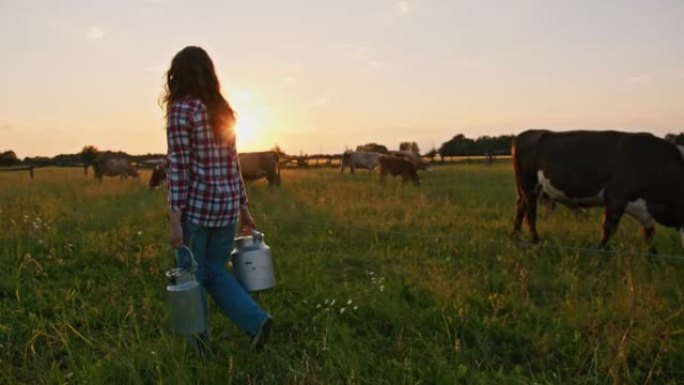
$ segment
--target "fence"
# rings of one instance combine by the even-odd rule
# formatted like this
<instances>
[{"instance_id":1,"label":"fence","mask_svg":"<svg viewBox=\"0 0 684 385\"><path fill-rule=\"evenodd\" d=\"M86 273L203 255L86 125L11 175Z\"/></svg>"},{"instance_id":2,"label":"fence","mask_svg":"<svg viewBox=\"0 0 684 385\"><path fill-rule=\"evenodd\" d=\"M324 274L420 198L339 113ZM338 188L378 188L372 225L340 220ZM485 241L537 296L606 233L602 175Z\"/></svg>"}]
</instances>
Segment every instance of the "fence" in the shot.
<instances>
[{"instance_id":1,"label":"fence","mask_svg":"<svg viewBox=\"0 0 684 385\"><path fill-rule=\"evenodd\" d=\"M61 167L84 168L84 174L88 176L88 169L90 166L80 163L72 163L70 164L46 165L25 165L5 167L0 167L0 172L28 171L31 179L34 179L34 170L37 169L47 167Z\"/></svg>"},{"instance_id":2,"label":"fence","mask_svg":"<svg viewBox=\"0 0 684 385\"><path fill-rule=\"evenodd\" d=\"M288 156L280 160L280 166L283 168L299 168L340 167L341 163L342 154L316 154L314 155ZM512 157L509 155L505 155L492 154L488 155L449 156L422 157L423 161L427 162L433 165L447 164L478 163L490 164L498 160L506 160Z\"/></svg>"},{"instance_id":3,"label":"fence","mask_svg":"<svg viewBox=\"0 0 684 385\"><path fill-rule=\"evenodd\" d=\"M4 172L23 171L29 171L30 177L32 180L34 177L34 166L32 165L26 165L24 166L18 166L4 167L0 167L0 172Z\"/></svg>"}]
</instances>

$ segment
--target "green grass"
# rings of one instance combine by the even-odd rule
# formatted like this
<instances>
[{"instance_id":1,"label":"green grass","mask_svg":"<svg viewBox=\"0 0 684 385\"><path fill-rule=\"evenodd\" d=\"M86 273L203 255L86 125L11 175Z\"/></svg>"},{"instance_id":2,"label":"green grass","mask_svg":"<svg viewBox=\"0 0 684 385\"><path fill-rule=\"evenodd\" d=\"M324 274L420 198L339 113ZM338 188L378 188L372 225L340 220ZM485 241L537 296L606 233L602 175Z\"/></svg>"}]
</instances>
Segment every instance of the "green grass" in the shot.
<instances>
[{"instance_id":1,"label":"green grass","mask_svg":"<svg viewBox=\"0 0 684 385\"><path fill-rule=\"evenodd\" d=\"M278 286L254 296L274 317L273 335L264 353L250 351L248 339L214 307L210 311L213 356L202 359L171 333L163 272L174 260L168 241L165 190L146 191L147 173L139 180L108 179L101 184L75 169L39 168L32 182L26 173L0 173L0 383L15 384L635 384L679 384L684 377L684 258L649 258L635 222L625 217L611 243L613 254L591 252L600 235L601 209L578 214L561 207L552 213L541 209L538 225L543 242L535 247L509 239L514 213L514 185L510 163L501 162L489 167L478 164L443 166L421 174L424 183L418 188L390 178L382 189L375 174L340 175L337 169L284 170L282 188L269 188L264 180L247 185L252 211L273 253ZM663 256L682 255L677 232L658 226L655 242Z\"/></svg>"}]
</instances>

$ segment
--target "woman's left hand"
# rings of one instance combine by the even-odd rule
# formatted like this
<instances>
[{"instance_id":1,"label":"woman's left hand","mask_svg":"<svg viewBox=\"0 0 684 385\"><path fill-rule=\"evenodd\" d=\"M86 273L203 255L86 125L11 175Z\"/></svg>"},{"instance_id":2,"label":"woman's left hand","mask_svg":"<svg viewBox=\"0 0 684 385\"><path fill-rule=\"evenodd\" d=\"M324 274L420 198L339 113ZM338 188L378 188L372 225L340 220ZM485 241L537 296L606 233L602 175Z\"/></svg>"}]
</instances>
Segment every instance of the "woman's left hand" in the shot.
<instances>
[{"instance_id":1,"label":"woman's left hand","mask_svg":"<svg viewBox=\"0 0 684 385\"><path fill-rule=\"evenodd\" d=\"M256 225L254 220L247 206L240 208L240 227L239 234L250 234L256 230Z\"/></svg>"}]
</instances>

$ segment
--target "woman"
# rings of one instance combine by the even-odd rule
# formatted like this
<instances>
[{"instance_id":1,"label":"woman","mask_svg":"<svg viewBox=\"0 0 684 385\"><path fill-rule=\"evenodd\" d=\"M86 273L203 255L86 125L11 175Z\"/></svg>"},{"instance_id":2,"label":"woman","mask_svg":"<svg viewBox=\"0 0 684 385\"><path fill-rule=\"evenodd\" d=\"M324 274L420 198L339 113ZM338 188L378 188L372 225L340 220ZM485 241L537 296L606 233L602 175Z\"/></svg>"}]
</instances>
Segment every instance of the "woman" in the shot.
<instances>
[{"instance_id":1,"label":"woman","mask_svg":"<svg viewBox=\"0 0 684 385\"><path fill-rule=\"evenodd\" d=\"M166 108L168 149L168 201L170 212L170 243L178 250L176 256L179 266L187 266L189 260L185 252L178 248L185 245L191 249L198 264L197 277L222 311L244 332L249 336L253 347L261 348L267 341L271 324L271 316L255 303L248 293L224 267L231 252L238 219L242 226L241 230L254 230L256 226L248 208L248 202L238 160L234 134L235 113L220 91L220 85L211 59L203 48L188 46L176 54L167 73L167 80L163 102ZM203 294L203 308L206 313L206 300Z\"/></svg>"}]
</instances>

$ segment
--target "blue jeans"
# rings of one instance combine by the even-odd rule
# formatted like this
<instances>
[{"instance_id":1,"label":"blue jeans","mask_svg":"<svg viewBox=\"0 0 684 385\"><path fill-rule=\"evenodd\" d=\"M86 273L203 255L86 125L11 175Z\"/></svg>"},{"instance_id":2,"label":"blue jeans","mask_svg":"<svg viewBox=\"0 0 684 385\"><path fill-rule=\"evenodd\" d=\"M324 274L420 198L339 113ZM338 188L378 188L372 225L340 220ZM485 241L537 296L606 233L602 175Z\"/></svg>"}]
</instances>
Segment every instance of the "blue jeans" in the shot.
<instances>
[{"instance_id":1,"label":"blue jeans","mask_svg":"<svg viewBox=\"0 0 684 385\"><path fill-rule=\"evenodd\" d=\"M196 277L218 306L241 330L250 336L256 333L260 326L270 315L257 305L246 290L231 273L227 271L225 266L232 250L235 233L235 224L224 227L209 228L198 225L184 219L182 220L184 244L190 248L197 262L198 266ZM190 258L186 250L181 248L176 251L176 259L178 267L188 267L191 263ZM207 312L206 296L203 292L202 298L203 312Z\"/></svg>"}]
</instances>

